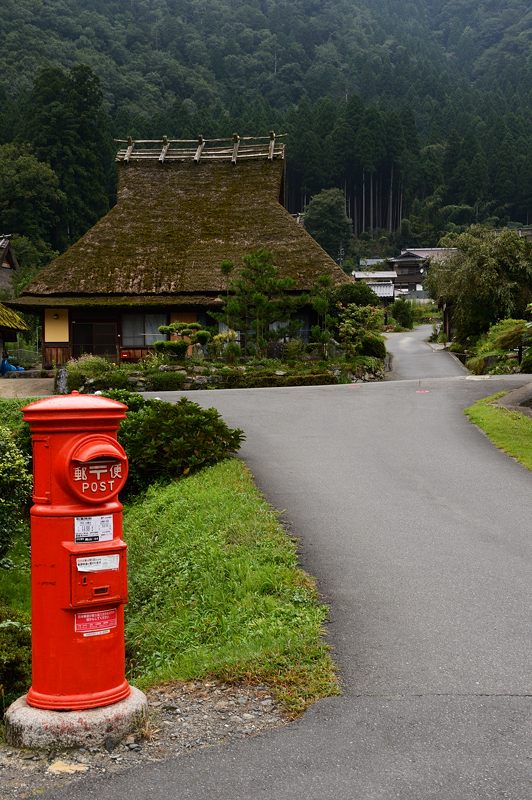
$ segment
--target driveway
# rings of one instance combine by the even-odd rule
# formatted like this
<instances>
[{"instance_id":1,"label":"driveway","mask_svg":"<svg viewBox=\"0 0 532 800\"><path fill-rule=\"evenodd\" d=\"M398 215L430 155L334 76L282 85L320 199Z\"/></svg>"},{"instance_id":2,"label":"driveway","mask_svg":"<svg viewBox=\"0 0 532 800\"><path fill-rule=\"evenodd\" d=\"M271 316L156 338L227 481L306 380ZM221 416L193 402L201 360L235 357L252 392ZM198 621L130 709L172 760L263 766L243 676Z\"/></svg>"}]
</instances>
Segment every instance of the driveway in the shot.
<instances>
[{"instance_id":1,"label":"driveway","mask_svg":"<svg viewBox=\"0 0 532 800\"><path fill-rule=\"evenodd\" d=\"M523 375L477 380L460 371L458 376L386 381L378 384L192 393L195 401L217 407L229 423L241 425L248 435L242 454L269 500L281 510L292 533L299 537L302 564L318 578L320 590L331 609L327 633L342 676L343 696L321 701L293 725L251 740L195 752L186 757L43 796L66 799L149 800L250 800L512 800L525 800L529 794L526 742L530 717L530 648L529 631L531 474L497 450L464 417L463 408L484 395L528 382ZM415 369L396 357L396 376ZM394 339L394 352L406 352L405 340ZM425 354L445 374L436 359L448 353Z\"/></svg>"}]
</instances>

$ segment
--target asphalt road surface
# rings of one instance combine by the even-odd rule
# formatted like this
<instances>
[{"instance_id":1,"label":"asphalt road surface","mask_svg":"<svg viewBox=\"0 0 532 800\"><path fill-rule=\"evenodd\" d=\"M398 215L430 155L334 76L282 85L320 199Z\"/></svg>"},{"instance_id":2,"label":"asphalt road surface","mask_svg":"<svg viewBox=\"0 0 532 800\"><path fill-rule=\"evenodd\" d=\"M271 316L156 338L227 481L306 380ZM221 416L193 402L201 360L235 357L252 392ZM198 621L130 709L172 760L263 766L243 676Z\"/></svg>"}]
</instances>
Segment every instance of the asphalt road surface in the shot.
<instances>
[{"instance_id":1,"label":"asphalt road surface","mask_svg":"<svg viewBox=\"0 0 532 800\"><path fill-rule=\"evenodd\" d=\"M482 396L532 380L519 375L481 380L468 376L449 354L431 351L415 334L393 336L394 377L409 375L412 380L390 380L379 384L193 393L196 401L219 408L228 422L243 427L248 435L242 454L269 500L284 512L291 532L300 538L301 563L318 578L320 590L331 608L328 636L341 672L343 695L319 702L297 722L281 730L226 746L196 751L182 758L43 796L66 799L149 800L262 800L528 800L531 758L525 753L530 722L530 521L532 517L531 474L497 450L464 417L463 408Z\"/></svg>"}]
</instances>

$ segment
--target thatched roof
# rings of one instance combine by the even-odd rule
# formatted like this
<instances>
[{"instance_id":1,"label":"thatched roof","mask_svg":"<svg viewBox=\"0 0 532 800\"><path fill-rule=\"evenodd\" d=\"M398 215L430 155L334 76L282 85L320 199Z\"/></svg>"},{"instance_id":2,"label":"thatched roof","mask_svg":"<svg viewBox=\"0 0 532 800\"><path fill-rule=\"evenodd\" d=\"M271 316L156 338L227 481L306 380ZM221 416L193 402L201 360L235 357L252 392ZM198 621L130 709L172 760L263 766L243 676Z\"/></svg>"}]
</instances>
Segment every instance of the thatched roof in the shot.
<instances>
[{"instance_id":1,"label":"thatched roof","mask_svg":"<svg viewBox=\"0 0 532 800\"><path fill-rule=\"evenodd\" d=\"M337 283L350 282L349 278L279 203L283 185L284 159L256 157L231 163L231 159L158 161L157 157L119 162L118 204L76 243L41 272L16 302L17 307L45 305L78 305L83 298L93 305L116 305L147 304L149 298L161 305L192 304L211 305L226 288L226 280L220 270L220 263L227 258L239 266L243 256L260 247L271 249L283 276L294 278L297 291L309 290L320 275L327 274Z\"/></svg>"},{"instance_id":2,"label":"thatched roof","mask_svg":"<svg viewBox=\"0 0 532 800\"><path fill-rule=\"evenodd\" d=\"M4 305L0 304L0 328L21 331L25 331L29 328L19 315L14 311L5 307Z\"/></svg>"}]
</instances>

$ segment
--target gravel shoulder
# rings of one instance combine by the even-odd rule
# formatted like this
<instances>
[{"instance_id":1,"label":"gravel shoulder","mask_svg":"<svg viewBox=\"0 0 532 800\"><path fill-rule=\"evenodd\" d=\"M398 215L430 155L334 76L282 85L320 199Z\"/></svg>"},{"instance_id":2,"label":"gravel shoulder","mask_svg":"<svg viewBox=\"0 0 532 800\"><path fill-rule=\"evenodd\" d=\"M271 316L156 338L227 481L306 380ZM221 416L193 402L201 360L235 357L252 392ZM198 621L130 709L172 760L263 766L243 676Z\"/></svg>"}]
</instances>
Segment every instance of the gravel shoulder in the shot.
<instances>
[{"instance_id":1,"label":"gravel shoulder","mask_svg":"<svg viewBox=\"0 0 532 800\"><path fill-rule=\"evenodd\" d=\"M118 744L110 736L103 748L84 748L53 752L40 752L16 749L0 743L0 795L3 800L27 800L41 796L44 792L71 784L92 780L97 776L116 774L132 768L177 757L196 748L203 748L257 735L261 733L288 724L289 718L265 686L196 681L187 683L178 683L157 687L147 692L149 704L149 715L147 727Z\"/></svg>"}]
</instances>

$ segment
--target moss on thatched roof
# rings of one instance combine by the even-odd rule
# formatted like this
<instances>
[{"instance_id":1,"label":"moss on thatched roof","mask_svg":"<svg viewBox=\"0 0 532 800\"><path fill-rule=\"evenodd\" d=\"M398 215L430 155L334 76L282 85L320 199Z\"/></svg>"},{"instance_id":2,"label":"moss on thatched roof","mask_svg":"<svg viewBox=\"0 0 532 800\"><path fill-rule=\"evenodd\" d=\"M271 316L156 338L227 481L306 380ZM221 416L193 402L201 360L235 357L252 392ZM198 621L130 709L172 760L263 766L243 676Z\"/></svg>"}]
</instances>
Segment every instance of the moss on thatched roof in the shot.
<instances>
[{"instance_id":1,"label":"moss on thatched roof","mask_svg":"<svg viewBox=\"0 0 532 800\"><path fill-rule=\"evenodd\" d=\"M119 188L117 205L76 243L41 272L20 297L19 308L27 297L48 297L51 305L57 297L107 296L108 302L118 305L124 295L141 304L146 296L161 295L173 297L173 302L181 302L184 293L215 297L227 287L219 265L227 258L239 266L243 256L260 247L271 249L283 276L292 277L299 291L311 289L320 275L327 274L337 283L349 282L349 278L279 203L284 168L282 160L250 160L233 165L227 162L173 162L161 164L156 161L119 164Z\"/></svg>"},{"instance_id":2,"label":"moss on thatched roof","mask_svg":"<svg viewBox=\"0 0 532 800\"><path fill-rule=\"evenodd\" d=\"M8 328L6 329L25 331L29 328L19 315L14 311L5 307L4 305L0 304L0 328Z\"/></svg>"},{"instance_id":3,"label":"moss on thatched roof","mask_svg":"<svg viewBox=\"0 0 532 800\"><path fill-rule=\"evenodd\" d=\"M8 302L20 310L55 307L77 307L84 308L109 306L126 308L137 305L156 307L172 307L176 305L176 295L118 295L110 294L102 295L95 294L88 296L38 295L23 296ZM181 293L179 297L179 305L194 307L211 307L222 303L219 293L208 295Z\"/></svg>"}]
</instances>

